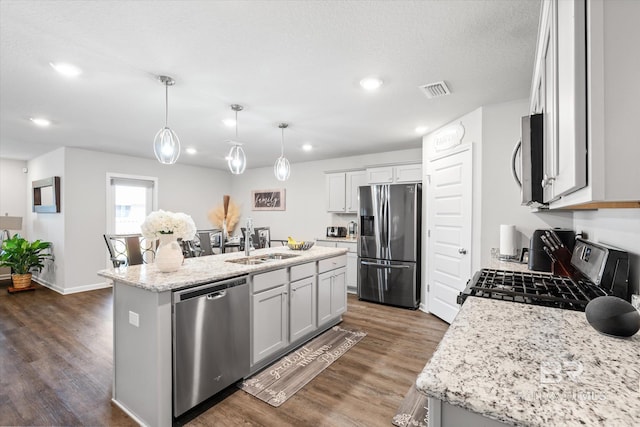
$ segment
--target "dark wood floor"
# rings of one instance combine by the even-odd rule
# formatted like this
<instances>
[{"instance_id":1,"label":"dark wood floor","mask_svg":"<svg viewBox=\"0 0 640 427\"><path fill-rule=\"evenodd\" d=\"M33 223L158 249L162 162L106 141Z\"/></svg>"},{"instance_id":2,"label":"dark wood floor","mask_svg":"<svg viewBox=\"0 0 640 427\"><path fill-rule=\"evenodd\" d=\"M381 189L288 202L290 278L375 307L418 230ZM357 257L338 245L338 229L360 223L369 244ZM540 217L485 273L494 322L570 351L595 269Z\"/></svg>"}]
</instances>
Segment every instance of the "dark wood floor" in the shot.
<instances>
[{"instance_id":1,"label":"dark wood floor","mask_svg":"<svg viewBox=\"0 0 640 427\"><path fill-rule=\"evenodd\" d=\"M65 296L38 286L38 290L10 295L6 291L9 282L0 282L0 425L106 425L127 426L136 424L111 402L112 362L112 296L110 288ZM447 328L446 323L429 314L363 302L349 295L349 305L342 326L362 330L369 335L277 409L239 390L228 389L215 405L199 409L197 418L181 420L191 426L233 426L244 425L267 426L388 426L405 393L433 352Z\"/></svg>"}]
</instances>

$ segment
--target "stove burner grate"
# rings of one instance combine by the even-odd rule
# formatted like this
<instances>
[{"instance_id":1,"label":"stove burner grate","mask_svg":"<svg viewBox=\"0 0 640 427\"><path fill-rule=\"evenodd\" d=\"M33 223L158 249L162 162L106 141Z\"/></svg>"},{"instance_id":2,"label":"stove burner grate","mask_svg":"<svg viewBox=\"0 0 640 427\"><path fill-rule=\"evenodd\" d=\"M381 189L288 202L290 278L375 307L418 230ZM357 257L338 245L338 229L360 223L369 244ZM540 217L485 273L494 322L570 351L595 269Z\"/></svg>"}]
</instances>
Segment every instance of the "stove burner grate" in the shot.
<instances>
[{"instance_id":1,"label":"stove burner grate","mask_svg":"<svg viewBox=\"0 0 640 427\"><path fill-rule=\"evenodd\" d=\"M530 304L547 306L580 311L584 311L588 302L595 297L608 295L605 291L591 282L579 280L575 281L566 277L536 273L488 269L482 269L475 275L457 301L461 304L468 295L472 296L504 300Z\"/></svg>"}]
</instances>

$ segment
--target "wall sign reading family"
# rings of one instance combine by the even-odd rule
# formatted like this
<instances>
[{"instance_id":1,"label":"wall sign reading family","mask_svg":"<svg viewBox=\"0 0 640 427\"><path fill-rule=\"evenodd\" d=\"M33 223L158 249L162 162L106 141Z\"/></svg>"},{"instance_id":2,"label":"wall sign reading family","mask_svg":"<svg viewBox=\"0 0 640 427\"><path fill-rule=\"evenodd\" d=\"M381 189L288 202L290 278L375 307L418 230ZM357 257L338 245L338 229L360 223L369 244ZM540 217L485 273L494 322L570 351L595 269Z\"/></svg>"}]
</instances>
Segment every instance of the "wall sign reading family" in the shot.
<instances>
[{"instance_id":1,"label":"wall sign reading family","mask_svg":"<svg viewBox=\"0 0 640 427\"><path fill-rule=\"evenodd\" d=\"M256 190L252 191L252 210L285 210L285 189L281 189L277 190Z\"/></svg>"}]
</instances>

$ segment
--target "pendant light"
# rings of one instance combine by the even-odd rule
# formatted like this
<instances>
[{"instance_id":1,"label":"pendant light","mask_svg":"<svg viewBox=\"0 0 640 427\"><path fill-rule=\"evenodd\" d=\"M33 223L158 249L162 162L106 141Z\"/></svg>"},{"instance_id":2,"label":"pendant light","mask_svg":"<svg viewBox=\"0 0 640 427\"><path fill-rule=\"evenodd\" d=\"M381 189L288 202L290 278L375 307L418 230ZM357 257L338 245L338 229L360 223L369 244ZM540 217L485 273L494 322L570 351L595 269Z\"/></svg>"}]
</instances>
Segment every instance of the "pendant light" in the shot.
<instances>
[{"instance_id":1,"label":"pendant light","mask_svg":"<svg viewBox=\"0 0 640 427\"><path fill-rule=\"evenodd\" d=\"M174 164L180 156L180 143L178 137L175 132L168 127L168 87L176 84L173 78L166 76L159 76L158 79L161 83L165 85L165 124L164 128L160 129L156 135L154 141L154 153L159 162L163 164Z\"/></svg>"},{"instance_id":2,"label":"pendant light","mask_svg":"<svg viewBox=\"0 0 640 427\"><path fill-rule=\"evenodd\" d=\"M234 144L229 153L227 157L228 166L232 174L238 175L243 173L245 170L247 162L245 153L241 145L238 141L238 111L243 111L243 106L236 104L232 104L231 108L235 113L235 122L236 138Z\"/></svg>"},{"instance_id":3,"label":"pendant light","mask_svg":"<svg viewBox=\"0 0 640 427\"><path fill-rule=\"evenodd\" d=\"M284 155L284 129L288 128L288 123L281 123L278 127L282 130L281 149L281 155L276 161L274 165L274 173L276 177L279 181L285 181L289 178L290 174L290 164L288 160Z\"/></svg>"}]
</instances>

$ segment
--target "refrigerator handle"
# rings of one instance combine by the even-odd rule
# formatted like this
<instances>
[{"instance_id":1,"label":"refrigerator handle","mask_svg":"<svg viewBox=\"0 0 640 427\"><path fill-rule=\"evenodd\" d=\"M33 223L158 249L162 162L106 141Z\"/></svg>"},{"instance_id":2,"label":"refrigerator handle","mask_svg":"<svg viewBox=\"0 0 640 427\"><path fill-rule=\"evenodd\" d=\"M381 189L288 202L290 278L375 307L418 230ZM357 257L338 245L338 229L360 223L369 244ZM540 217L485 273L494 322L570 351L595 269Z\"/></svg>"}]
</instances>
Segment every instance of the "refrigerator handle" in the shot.
<instances>
[{"instance_id":1,"label":"refrigerator handle","mask_svg":"<svg viewBox=\"0 0 640 427\"><path fill-rule=\"evenodd\" d=\"M387 268L404 269L408 269L412 267L408 265L389 265L381 264L373 262L361 261L362 266L363 265L367 265L376 267L381 268Z\"/></svg>"}]
</instances>

